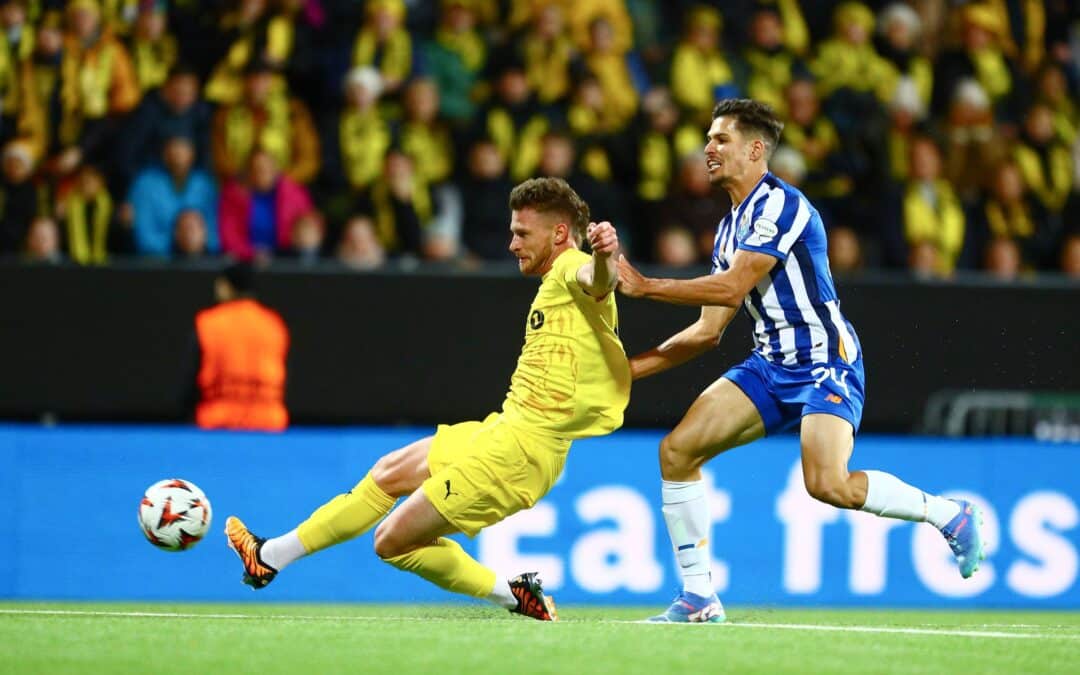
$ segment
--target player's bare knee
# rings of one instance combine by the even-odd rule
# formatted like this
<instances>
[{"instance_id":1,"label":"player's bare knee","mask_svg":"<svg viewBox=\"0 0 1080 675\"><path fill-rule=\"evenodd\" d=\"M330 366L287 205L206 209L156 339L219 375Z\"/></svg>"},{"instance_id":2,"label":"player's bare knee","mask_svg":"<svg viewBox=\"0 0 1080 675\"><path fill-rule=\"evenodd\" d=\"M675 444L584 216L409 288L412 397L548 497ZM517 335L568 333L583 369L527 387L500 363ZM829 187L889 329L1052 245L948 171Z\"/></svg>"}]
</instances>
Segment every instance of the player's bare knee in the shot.
<instances>
[{"instance_id":1,"label":"player's bare knee","mask_svg":"<svg viewBox=\"0 0 1080 675\"><path fill-rule=\"evenodd\" d=\"M392 527L387 524L389 522L384 520L376 529L374 536L374 551L379 558L385 560L396 557L404 552L402 547L401 542L397 541Z\"/></svg>"},{"instance_id":2,"label":"player's bare knee","mask_svg":"<svg viewBox=\"0 0 1080 675\"><path fill-rule=\"evenodd\" d=\"M662 477L666 480L688 480L694 475L703 463L705 458L697 455L692 451L692 446L687 443L674 432L664 437L660 445L660 465Z\"/></svg>"},{"instance_id":3,"label":"player's bare knee","mask_svg":"<svg viewBox=\"0 0 1080 675\"><path fill-rule=\"evenodd\" d=\"M804 476L804 483L809 495L819 501L840 508L856 508L861 505L855 503L847 482L843 477L827 473L807 472Z\"/></svg>"},{"instance_id":4,"label":"player's bare knee","mask_svg":"<svg viewBox=\"0 0 1080 675\"><path fill-rule=\"evenodd\" d=\"M374 465L370 471L372 479L380 489L387 494L393 495L397 486L395 484L395 469L394 452L381 457Z\"/></svg>"}]
</instances>

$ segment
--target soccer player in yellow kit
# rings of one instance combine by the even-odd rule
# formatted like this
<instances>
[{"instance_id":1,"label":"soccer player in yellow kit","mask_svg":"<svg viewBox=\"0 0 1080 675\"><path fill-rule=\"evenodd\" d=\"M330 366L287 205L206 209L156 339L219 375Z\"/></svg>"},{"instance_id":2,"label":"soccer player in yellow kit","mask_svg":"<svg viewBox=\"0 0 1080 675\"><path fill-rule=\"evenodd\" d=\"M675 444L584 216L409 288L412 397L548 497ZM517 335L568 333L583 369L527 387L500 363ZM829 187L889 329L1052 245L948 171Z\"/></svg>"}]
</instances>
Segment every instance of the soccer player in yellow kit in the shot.
<instances>
[{"instance_id":1,"label":"soccer player in yellow kit","mask_svg":"<svg viewBox=\"0 0 1080 675\"><path fill-rule=\"evenodd\" d=\"M536 177L515 187L510 196L512 238L509 248L524 275L542 277L541 285L526 317L525 342L501 413L493 413L483 420L439 426L435 434L383 456L352 490L329 501L291 532L268 540L254 536L236 516L226 519L228 543L244 564L244 582L257 589L267 586L284 567L302 557L361 535L385 517L374 534L375 553L388 564L415 574L447 590L488 600L513 612L544 620L556 620L555 607L535 572L509 579L480 564L447 535L461 532L471 536L518 511L532 507L557 482L573 439L607 434L621 426L630 391L630 369L619 336L615 298L617 234L610 222L589 223L589 208L563 179ZM578 250L585 230L593 256Z\"/></svg>"}]
</instances>

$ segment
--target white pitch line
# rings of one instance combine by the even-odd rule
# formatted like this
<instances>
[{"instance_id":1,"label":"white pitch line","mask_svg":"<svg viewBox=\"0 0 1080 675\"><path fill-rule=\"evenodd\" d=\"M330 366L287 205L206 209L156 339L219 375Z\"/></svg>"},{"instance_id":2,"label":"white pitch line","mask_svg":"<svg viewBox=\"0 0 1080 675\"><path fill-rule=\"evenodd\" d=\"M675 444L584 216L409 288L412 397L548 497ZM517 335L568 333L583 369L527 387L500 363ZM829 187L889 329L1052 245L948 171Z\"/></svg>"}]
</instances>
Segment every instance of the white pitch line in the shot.
<instances>
[{"instance_id":1,"label":"white pitch line","mask_svg":"<svg viewBox=\"0 0 1080 675\"><path fill-rule=\"evenodd\" d=\"M175 612L105 611L48 609L18 609L0 608L0 615L84 617L152 618L234 620L334 621L338 622L393 621L458 622L461 618L441 617L385 617L321 615L239 614ZM1080 634L1018 633L991 631L848 625L791 624L787 623L741 623L729 622L722 624L704 624L720 630L744 628L805 631L844 632L879 634L896 634L947 637L965 637L1009 639L1079 640ZM645 621L629 621L607 620L596 623L667 625L686 625L682 624L655 624ZM469 621L485 621L480 618L470 618Z\"/></svg>"},{"instance_id":2,"label":"white pitch line","mask_svg":"<svg viewBox=\"0 0 1080 675\"><path fill-rule=\"evenodd\" d=\"M1015 639L1066 639L1071 640L1080 639L1080 635L1072 634L1022 633L1013 633L997 631L986 631L897 627L883 627L848 625L781 624L769 623L731 623L726 626L733 628L762 628L790 630L890 634L992 638Z\"/></svg>"}]
</instances>

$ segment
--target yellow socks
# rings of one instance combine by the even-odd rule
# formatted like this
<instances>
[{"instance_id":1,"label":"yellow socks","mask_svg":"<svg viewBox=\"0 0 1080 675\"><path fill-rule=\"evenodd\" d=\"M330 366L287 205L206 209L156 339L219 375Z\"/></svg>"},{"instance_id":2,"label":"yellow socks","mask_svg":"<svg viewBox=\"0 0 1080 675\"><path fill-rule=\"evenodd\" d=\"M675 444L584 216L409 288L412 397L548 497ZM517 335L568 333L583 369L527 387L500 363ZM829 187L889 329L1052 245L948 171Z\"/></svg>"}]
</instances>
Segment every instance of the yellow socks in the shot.
<instances>
[{"instance_id":1,"label":"yellow socks","mask_svg":"<svg viewBox=\"0 0 1080 675\"><path fill-rule=\"evenodd\" d=\"M313 553L358 536L369 530L391 510L397 499L388 495L375 483L369 472L349 493L339 495L319 508L297 528L296 533L308 553Z\"/></svg>"},{"instance_id":2,"label":"yellow socks","mask_svg":"<svg viewBox=\"0 0 1080 675\"><path fill-rule=\"evenodd\" d=\"M482 565L466 553L458 543L442 536L433 544L393 558L384 560L399 569L413 573L446 590L479 598L486 598L492 594L496 581L496 575L494 571Z\"/></svg>"}]
</instances>

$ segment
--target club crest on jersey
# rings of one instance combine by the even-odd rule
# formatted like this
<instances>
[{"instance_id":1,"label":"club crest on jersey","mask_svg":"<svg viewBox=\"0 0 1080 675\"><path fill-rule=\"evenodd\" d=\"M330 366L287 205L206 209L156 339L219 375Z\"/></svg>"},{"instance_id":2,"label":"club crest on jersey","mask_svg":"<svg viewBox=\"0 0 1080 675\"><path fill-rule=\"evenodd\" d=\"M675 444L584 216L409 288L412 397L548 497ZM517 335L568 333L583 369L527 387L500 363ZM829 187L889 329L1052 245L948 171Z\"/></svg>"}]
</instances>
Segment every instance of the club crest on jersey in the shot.
<instances>
[{"instance_id":1,"label":"club crest on jersey","mask_svg":"<svg viewBox=\"0 0 1080 675\"><path fill-rule=\"evenodd\" d=\"M743 215L737 228L736 237L740 241L744 239L748 233L750 228L750 213L746 211Z\"/></svg>"}]
</instances>

